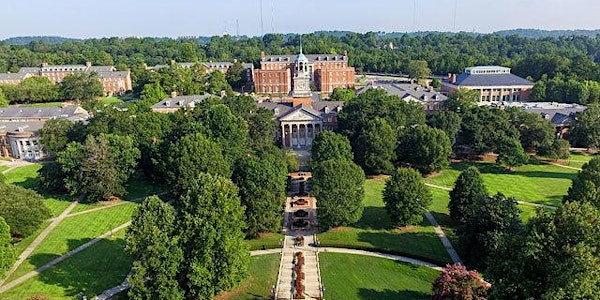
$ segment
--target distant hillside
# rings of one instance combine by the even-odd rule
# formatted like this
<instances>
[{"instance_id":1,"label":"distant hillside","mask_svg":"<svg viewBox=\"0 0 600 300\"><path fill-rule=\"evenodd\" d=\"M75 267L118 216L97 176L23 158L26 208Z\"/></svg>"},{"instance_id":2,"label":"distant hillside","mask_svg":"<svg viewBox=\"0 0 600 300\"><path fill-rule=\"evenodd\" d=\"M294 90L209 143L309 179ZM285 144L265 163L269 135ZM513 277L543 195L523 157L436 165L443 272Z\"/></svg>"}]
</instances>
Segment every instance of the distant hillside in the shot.
<instances>
[{"instance_id":1,"label":"distant hillside","mask_svg":"<svg viewBox=\"0 0 600 300\"><path fill-rule=\"evenodd\" d=\"M13 37L3 40L4 43L11 45L26 45L33 41L42 41L48 44L59 44L68 41L83 41L80 39L68 38L56 36L23 36L21 37Z\"/></svg>"},{"instance_id":2,"label":"distant hillside","mask_svg":"<svg viewBox=\"0 0 600 300\"><path fill-rule=\"evenodd\" d=\"M600 29L592 30L550 30L528 29L513 29L509 30L498 31L494 33L501 36L515 35L530 38L561 37L568 36L578 36L595 37L600 34Z\"/></svg>"}]
</instances>

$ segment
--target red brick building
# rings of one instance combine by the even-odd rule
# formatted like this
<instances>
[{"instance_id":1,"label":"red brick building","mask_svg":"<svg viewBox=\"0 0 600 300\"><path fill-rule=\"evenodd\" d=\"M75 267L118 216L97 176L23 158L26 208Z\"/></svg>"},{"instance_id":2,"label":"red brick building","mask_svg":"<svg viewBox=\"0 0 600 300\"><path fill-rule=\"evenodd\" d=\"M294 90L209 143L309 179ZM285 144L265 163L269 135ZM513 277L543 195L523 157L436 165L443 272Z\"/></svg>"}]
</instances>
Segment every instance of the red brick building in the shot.
<instances>
[{"instance_id":1,"label":"red brick building","mask_svg":"<svg viewBox=\"0 0 600 300\"><path fill-rule=\"evenodd\" d=\"M294 90L294 78L298 77L296 73L298 69L298 62L304 64L302 70L306 70L310 77L310 83L318 92L331 93L334 88L346 88L354 86L355 76L355 69L348 66L348 59L346 55L324 54L312 54L304 55L301 48L299 55L273 55L267 56L261 53L260 69L255 69L253 75L255 91L260 94L288 94Z\"/></svg>"}]
</instances>

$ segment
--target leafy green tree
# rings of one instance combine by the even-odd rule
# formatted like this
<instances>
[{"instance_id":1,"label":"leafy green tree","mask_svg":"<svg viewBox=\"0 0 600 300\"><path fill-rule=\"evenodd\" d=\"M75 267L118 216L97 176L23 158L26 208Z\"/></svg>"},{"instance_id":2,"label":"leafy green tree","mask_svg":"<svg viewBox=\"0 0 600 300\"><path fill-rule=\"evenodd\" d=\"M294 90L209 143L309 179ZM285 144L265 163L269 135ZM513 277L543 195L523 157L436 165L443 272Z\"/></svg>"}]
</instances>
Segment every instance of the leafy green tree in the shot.
<instances>
[{"instance_id":1,"label":"leafy green tree","mask_svg":"<svg viewBox=\"0 0 600 300\"><path fill-rule=\"evenodd\" d=\"M431 113L427 117L427 125L431 126L431 127L443 130L449 138L452 146L456 141L457 134L460 130L462 121L460 114L453 111L447 110L442 110Z\"/></svg>"},{"instance_id":2,"label":"leafy green tree","mask_svg":"<svg viewBox=\"0 0 600 300\"><path fill-rule=\"evenodd\" d=\"M430 75L431 74L431 70L428 65L427 61L421 60L412 60L408 62L408 65L406 71L409 77L409 78L417 80L422 79Z\"/></svg>"},{"instance_id":3,"label":"leafy green tree","mask_svg":"<svg viewBox=\"0 0 600 300\"><path fill-rule=\"evenodd\" d=\"M329 131L323 131L316 135L311 147L311 156L312 162L316 164L329 159L334 159L353 160L353 154L349 140L345 136Z\"/></svg>"},{"instance_id":4,"label":"leafy green tree","mask_svg":"<svg viewBox=\"0 0 600 300\"><path fill-rule=\"evenodd\" d=\"M45 122L43 126L40 130L41 142L47 152L55 154L66 149L68 143L76 140L77 139L75 130L79 129L79 126L69 120L63 119L52 119Z\"/></svg>"},{"instance_id":5,"label":"leafy green tree","mask_svg":"<svg viewBox=\"0 0 600 300\"><path fill-rule=\"evenodd\" d=\"M529 113L524 111L520 108L510 107L504 110L509 113L512 125L520 132L520 141L524 149L539 151L549 147L555 138L555 127L550 122L550 121L543 118L538 114Z\"/></svg>"},{"instance_id":6,"label":"leafy green tree","mask_svg":"<svg viewBox=\"0 0 600 300\"><path fill-rule=\"evenodd\" d=\"M456 181L453 189L450 193L450 200L448 206L451 218L458 223L463 223L465 220L465 211L476 202L478 198L487 197L488 193L485 187L483 180L479 171L476 167L472 166L461 172Z\"/></svg>"},{"instance_id":7,"label":"leafy green tree","mask_svg":"<svg viewBox=\"0 0 600 300\"><path fill-rule=\"evenodd\" d=\"M361 168L348 159L338 159L325 160L314 167L313 176L313 192L316 198L319 199L319 225L325 228L348 225L356 222L361 218L363 211L364 186L365 176Z\"/></svg>"},{"instance_id":8,"label":"leafy green tree","mask_svg":"<svg viewBox=\"0 0 600 300\"><path fill-rule=\"evenodd\" d=\"M283 151L278 149L274 149L273 153L263 152L260 156L250 155L244 156L237 161L233 171L232 181L238 186L242 204L246 208L245 213L246 227L245 231L247 236L252 237L257 237L260 232L276 232L281 226L281 218L286 197L287 171L287 167L285 155Z\"/></svg>"},{"instance_id":9,"label":"leafy green tree","mask_svg":"<svg viewBox=\"0 0 600 300\"><path fill-rule=\"evenodd\" d=\"M600 158L596 157L591 160L582 167L582 169L573 180L567 194L563 198L563 202L567 203L570 202L588 202L600 208Z\"/></svg>"},{"instance_id":10,"label":"leafy green tree","mask_svg":"<svg viewBox=\"0 0 600 300\"><path fill-rule=\"evenodd\" d=\"M448 265L442 270L441 274L437 277L432 286L433 294L431 298L433 300L485 300L487 295L487 291L490 287L490 284L485 282L478 272L475 270L468 271L466 267L459 263Z\"/></svg>"},{"instance_id":11,"label":"leafy green tree","mask_svg":"<svg viewBox=\"0 0 600 300\"><path fill-rule=\"evenodd\" d=\"M48 78L41 76L33 76L23 80L18 86L23 89L26 96L26 98L20 100L28 102L44 102L55 101L59 99L59 91L58 86L51 82Z\"/></svg>"},{"instance_id":12,"label":"leafy green tree","mask_svg":"<svg viewBox=\"0 0 600 300\"><path fill-rule=\"evenodd\" d=\"M506 138L499 144L498 149L498 156L495 162L499 165L508 167L511 171L513 167L517 167L522 165L526 163L529 159L528 155L523 149L520 142L516 139L512 138Z\"/></svg>"},{"instance_id":13,"label":"leafy green tree","mask_svg":"<svg viewBox=\"0 0 600 300\"><path fill-rule=\"evenodd\" d=\"M185 187L197 178L200 173L207 173L227 177L231 177L231 166L223 155L221 145L207 138L200 133L184 135L181 139L173 143L168 147L167 156L163 159L161 167L166 178L166 182L172 187L181 188Z\"/></svg>"},{"instance_id":14,"label":"leafy green tree","mask_svg":"<svg viewBox=\"0 0 600 300\"><path fill-rule=\"evenodd\" d=\"M515 199L506 197L500 193L494 196L477 197L474 202L464 206L463 224L457 230L457 234L459 238L459 244L463 252L463 259L468 263L480 269L485 269L488 263L490 255L499 248L502 242L504 235L514 234L520 230L521 226L519 215L519 210Z\"/></svg>"},{"instance_id":15,"label":"leafy green tree","mask_svg":"<svg viewBox=\"0 0 600 300\"><path fill-rule=\"evenodd\" d=\"M386 210L393 224L397 226L402 226L418 224L423 220L423 215L432 201L432 196L429 190L422 181L421 176L416 170L409 168L398 168L386 182L383 194L383 199Z\"/></svg>"},{"instance_id":16,"label":"leafy green tree","mask_svg":"<svg viewBox=\"0 0 600 300\"><path fill-rule=\"evenodd\" d=\"M480 99L480 94L477 90L473 90L464 88L461 88L453 92L448 95L447 106L448 109L453 111L460 112L464 111L476 106Z\"/></svg>"},{"instance_id":17,"label":"leafy green tree","mask_svg":"<svg viewBox=\"0 0 600 300\"><path fill-rule=\"evenodd\" d=\"M207 92L214 95L219 95L223 91L229 94L230 93L232 92L232 88L227 81L225 76L223 73L214 71L209 73L208 79L208 83Z\"/></svg>"},{"instance_id":18,"label":"leafy green tree","mask_svg":"<svg viewBox=\"0 0 600 300\"><path fill-rule=\"evenodd\" d=\"M431 82L431 86L435 88L436 89L437 89L441 88L442 84L442 82L439 78L435 77L437 78L433 78Z\"/></svg>"},{"instance_id":19,"label":"leafy green tree","mask_svg":"<svg viewBox=\"0 0 600 300\"><path fill-rule=\"evenodd\" d=\"M511 123L509 114L505 111L493 108L481 107L475 107L470 109L462 115L461 129L457 139L457 145L462 145L479 154L492 151L497 151L499 144L509 138L519 139L519 132Z\"/></svg>"},{"instance_id":20,"label":"leafy green tree","mask_svg":"<svg viewBox=\"0 0 600 300\"><path fill-rule=\"evenodd\" d=\"M377 118L367 124L358 137L356 145L353 149L355 153L355 162L360 165L367 174L389 174L393 169L393 162L396 157L395 151L397 138L396 134L388 122L385 119Z\"/></svg>"},{"instance_id":21,"label":"leafy green tree","mask_svg":"<svg viewBox=\"0 0 600 300\"><path fill-rule=\"evenodd\" d=\"M332 93L329 99L329 101L341 101L345 102L350 100L354 98L355 96L355 89L353 88L334 88Z\"/></svg>"},{"instance_id":22,"label":"leafy green tree","mask_svg":"<svg viewBox=\"0 0 600 300\"><path fill-rule=\"evenodd\" d=\"M594 148L600 148L600 105L590 105L585 111L576 113L576 123L570 131L568 138L572 145L581 147Z\"/></svg>"},{"instance_id":23,"label":"leafy green tree","mask_svg":"<svg viewBox=\"0 0 600 300\"><path fill-rule=\"evenodd\" d=\"M545 80L540 80L535 83L532 89L531 94L531 98L533 101L544 102L542 101L547 101L546 96L547 84L546 86Z\"/></svg>"},{"instance_id":24,"label":"leafy green tree","mask_svg":"<svg viewBox=\"0 0 600 300\"><path fill-rule=\"evenodd\" d=\"M0 87L0 107L8 107L9 103L4 93Z\"/></svg>"},{"instance_id":25,"label":"leafy green tree","mask_svg":"<svg viewBox=\"0 0 600 300\"><path fill-rule=\"evenodd\" d=\"M10 227L6 222L3 217L0 217L0 275L3 275L13 264L15 260L16 256L11 241L12 241L10 231Z\"/></svg>"},{"instance_id":26,"label":"leafy green tree","mask_svg":"<svg viewBox=\"0 0 600 300\"><path fill-rule=\"evenodd\" d=\"M259 108L249 117L248 121L248 128L249 146L255 149L259 148L265 145L270 145L274 144L274 139L277 130L277 126L273 118L272 112L264 108Z\"/></svg>"},{"instance_id":27,"label":"leafy green tree","mask_svg":"<svg viewBox=\"0 0 600 300\"><path fill-rule=\"evenodd\" d=\"M9 226L12 237L20 239L28 237L38 229L44 221L51 216L51 212L43 202L44 198L34 191L10 184L0 184L0 215Z\"/></svg>"},{"instance_id":28,"label":"leafy green tree","mask_svg":"<svg viewBox=\"0 0 600 300\"><path fill-rule=\"evenodd\" d=\"M177 274L183 259L183 250L178 246L179 240L175 227L176 221L173 207L156 196L152 196L145 199L142 203L133 213L131 226L127 229L126 242L126 249L133 259L132 273L128 280L131 287L127 295L132 299L183 299L183 289L177 281Z\"/></svg>"},{"instance_id":29,"label":"leafy green tree","mask_svg":"<svg viewBox=\"0 0 600 300\"><path fill-rule=\"evenodd\" d=\"M547 156L555 160L562 159L568 159L570 156L570 145L568 141L563 139L555 138L548 148L542 148L539 154Z\"/></svg>"},{"instance_id":30,"label":"leafy green tree","mask_svg":"<svg viewBox=\"0 0 600 300\"><path fill-rule=\"evenodd\" d=\"M184 258L177 276L180 285L185 291L184 299L211 299L221 291L230 290L240 283L247 275L249 256L248 246L244 240L244 213L236 186L228 179L215 175L201 173L196 179L191 181L176 203L176 214L178 218L176 229L179 234L180 244L184 254Z\"/></svg>"},{"instance_id":31,"label":"leafy green tree","mask_svg":"<svg viewBox=\"0 0 600 300\"><path fill-rule=\"evenodd\" d=\"M56 162L47 162L37 171L40 182L40 186L43 191L54 194L63 194L69 191L66 189L64 181L66 176L63 172L60 165Z\"/></svg>"},{"instance_id":32,"label":"leafy green tree","mask_svg":"<svg viewBox=\"0 0 600 300\"><path fill-rule=\"evenodd\" d=\"M231 164L241 156L248 149L248 126L242 117L234 115L226 105L222 104L213 105L208 108L202 121L208 131L208 136L223 147L223 153L225 157L229 162Z\"/></svg>"},{"instance_id":33,"label":"leafy green tree","mask_svg":"<svg viewBox=\"0 0 600 300\"><path fill-rule=\"evenodd\" d=\"M95 72L87 73L80 72L68 75L64 77L60 84L60 94L64 99L73 100L90 100L103 95L103 90L99 75Z\"/></svg>"},{"instance_id":34,"label":"leafy green tree","mask_svg":"<svg viewBox=\"0 0 600 300\"><path fill-rule=\"evenodd\" d=\"M140 95L140 100L134 103L136 110L141 111L148 111L151 106L169 97L165 92L161 85L159 81L153 83L149 83L144 85Z\"/></svg>"},{"instance_id":35,"label":"leafy green tree","mask_svg":"<svg viewBox=\"0 0 600 300\"><path fill-rule=\"evenodd\" d=\"M231 67L227 71L225 76L228 84L235 90L243 92L243 89L246 85L248 81L246 70L243 66L241 62L235 61ZM250 91L245 91L248 92Z\"/></svg>"},{"instance_id":36,"label":"leafy green tree","mask_svg":"<svg viewBox=\"0 0 600 300\"><path fill-rule=\"evenodd\" d=\"M74 142L70 143L64 151L58 154L57 161L65 175L65 185L72 195L84 194L87 200L92 202L108 199L113 196L121 196L126 194L125 185L128 180L135 170L140 154L139 150L133 145L133 140L128 136L122 136L111 134L101 134L96 137L89 135L84 144Z\"/></svg>"},{"instance_id":37,"label":"leafy green tree","mask_svg":"<svg viewBox=\"0 0 600 300\"><path fill-rule=\"evenodd\" d=\"M423 125L408 129L398 140L397 156L400 162L408 163L414 168L423 174L439 171L448 165L448 159L452 153L451 144L449 138L442 130Z\"/></svg>"}]
</instances>

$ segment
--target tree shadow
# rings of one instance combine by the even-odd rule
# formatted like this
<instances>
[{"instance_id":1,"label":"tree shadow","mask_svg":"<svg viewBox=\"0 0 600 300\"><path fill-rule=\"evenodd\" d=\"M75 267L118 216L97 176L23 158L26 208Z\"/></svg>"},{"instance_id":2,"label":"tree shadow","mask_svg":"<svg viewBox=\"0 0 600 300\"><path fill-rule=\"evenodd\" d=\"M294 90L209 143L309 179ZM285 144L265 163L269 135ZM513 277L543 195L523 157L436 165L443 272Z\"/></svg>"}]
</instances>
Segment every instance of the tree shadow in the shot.
<instances>
[{"instance_id":1,"label":"tree shadow","mask_svg":"<svg viewBox=\"0 0 600 300\"><path fill-rule=\"evenodd\" d=\"M359 228L364 229L390 229L393 227L390 219L384 207L368 206L364 208L363 214L360 220L352 226Z\"/></svg>"},{"instance_id":2,"label":"tree shadow","mask_svg":"<svg viewBox=\"0 0 600 300\"><path fill-rule=\"evenodd\" d=\"M378 291L373 289L367 289L361 288L358 293L360 299L369 300L400 300L398 299L407 300L426 300L430 298L429 294L423 292L407 290L395 291L387 289L382 291Z\"/></svg>"},{"instance_id":3,"label":"tree shadow","mask_svg":"<svg viewBox=\"0 0 600 300\"><path fill-rule=\"evenodd\" d=\"M453 164L451 168L454 170L461 172L472 166L477 167L482 174L496 174L520 176L536 178L546 178L567 179L572 180L576 175L576 173L561 172L539 171L521 171L517 170L511 171L492 163L474 162L460 162L462 163ZM547 165L535 160L532 160L527 164L532 165Z\"/></svg>"},{"instance_id":4,"label":"tree shadow","mask_svg":"<svg viewBox=\"0 0 600 300\"><path fill-rule=\"evenodd\" d=\"M20 186L24 188L35 190L39 193L41 193L40 184L40 179L37 177L28 177L21 181L13 182L14 185Z\"/></svg>"},{"instance_id":5,"label":"tree shadow","mask_svg":"<svg viewBox=\"0 0 600 300\"><path fill-rule=\"evenodd\" d=\"M62 287L64 296L74 297L82 293L89 297L94 296L111 287L121 284L131 269L131 260L129 256L125 251L125 242L123 238L117 239L104 239L93 245L40 273L37 280L47 285ZM60 255L44 253L31 255L30 261L36 268L40 267L59 257ZM77 240L79 239L68 239L69 249L73 249L87 242L89 239Z\"/></svg>"}]
</instances>

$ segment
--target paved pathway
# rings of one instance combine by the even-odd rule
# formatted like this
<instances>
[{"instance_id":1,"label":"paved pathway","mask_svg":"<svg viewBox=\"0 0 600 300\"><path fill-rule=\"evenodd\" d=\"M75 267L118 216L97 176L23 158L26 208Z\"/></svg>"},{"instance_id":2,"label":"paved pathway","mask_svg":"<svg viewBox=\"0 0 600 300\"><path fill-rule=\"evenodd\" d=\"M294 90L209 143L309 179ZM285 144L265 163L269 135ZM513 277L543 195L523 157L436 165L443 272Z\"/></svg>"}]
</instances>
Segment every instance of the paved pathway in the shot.
<instances>
[{"instance_id":1,"label":"paved pathway","mask_svg":"<svg viewBox=\"0 0 600 300\"><path fill-rule=\"evenodd\" d=\"M11 161L0 160L0 165L3 165L8 167L9 168L3 171L2 172L2 173L6 173L14 169L19 167L33 164L33 163L28 161L16 159L14 159Z\"/></svg>"},{"instance_id":2,"label":"paved pathway","mask_svg":"<svg viewBox=\"0 0 600 300\"><path fill-rule=\"evenodd\" d=\"M581 171L582 169L580 168L568 166L552 162L547 162L545 163L560 167L569 169ZM585 161L580 161L583 162Z\"/></svg>"},{"instance_id":3,"label":"paved pathway","mask_svg":"<svg viewBox=\"0 0 600 300\"><path fill-rule=\"evenodd\" d=\"M110 236L114 233L127 227L132 223L130 221L110 230L102 235L95 238L61 256L42 266L0 287L0 293L4 292L20 284L29 279L50 268L72 256L75 254L84 250L102 240Z\"/></svg>"},{"instance_id":4,"label":"paved pathway","mask_svg":"<svg viewBox=\"0 0 600 300\"><path fill-rule=\"evenodd\" d=\"M0 287L2 287L5 282L10 276L29 256L42 241L54 230L59 223L63 220L78 203L77 201L73 201L58 217L54 218L51 222L36 238L21 254L10 270L6 273L4 279L0 281Z\"/></svg>"},{"instance_id":5,"label":"paved pathway","mask_svg":"<svg viewBox=\"0 0 600 300\"><path fill-rule=\"evenodd\" d=\"M452 260L456 263L462 263L462 261L456 251L453 247L450 241L447 237L442 229L434 217L429 211L426 211L425 215L428 220L434 228L435 233L437 234L440 240L441 241Z\"/></svg>"},{"instance_id":6,"label":"paved pathway","mask_svg":"<svg viewBox=\"0 0 600 300\"><path fill-rule=\"evenodd\" d=\"M316 200L313 198L308 198L308 204L301 206L292 206L291 204L295 199L288 197L284 217L285 237L277 282L276 293L276 299L293 299L292 288L295 283L293 272L294 268L294 258L297 252L302 252L304 259L304 264L303 268L304 278L303 282L305 299L320 299L323 297L321 287L321 282L318 255L318 248L315 247L316 243L316 230L313 229L316 224ZM309 213L308 218L310 221L309 229L303 230L295 230L291 223L291 219L293 212L302 209ZM303 245L295 245L295 239L299 237L303 238Z\"/></svg>"}]
</instances>

